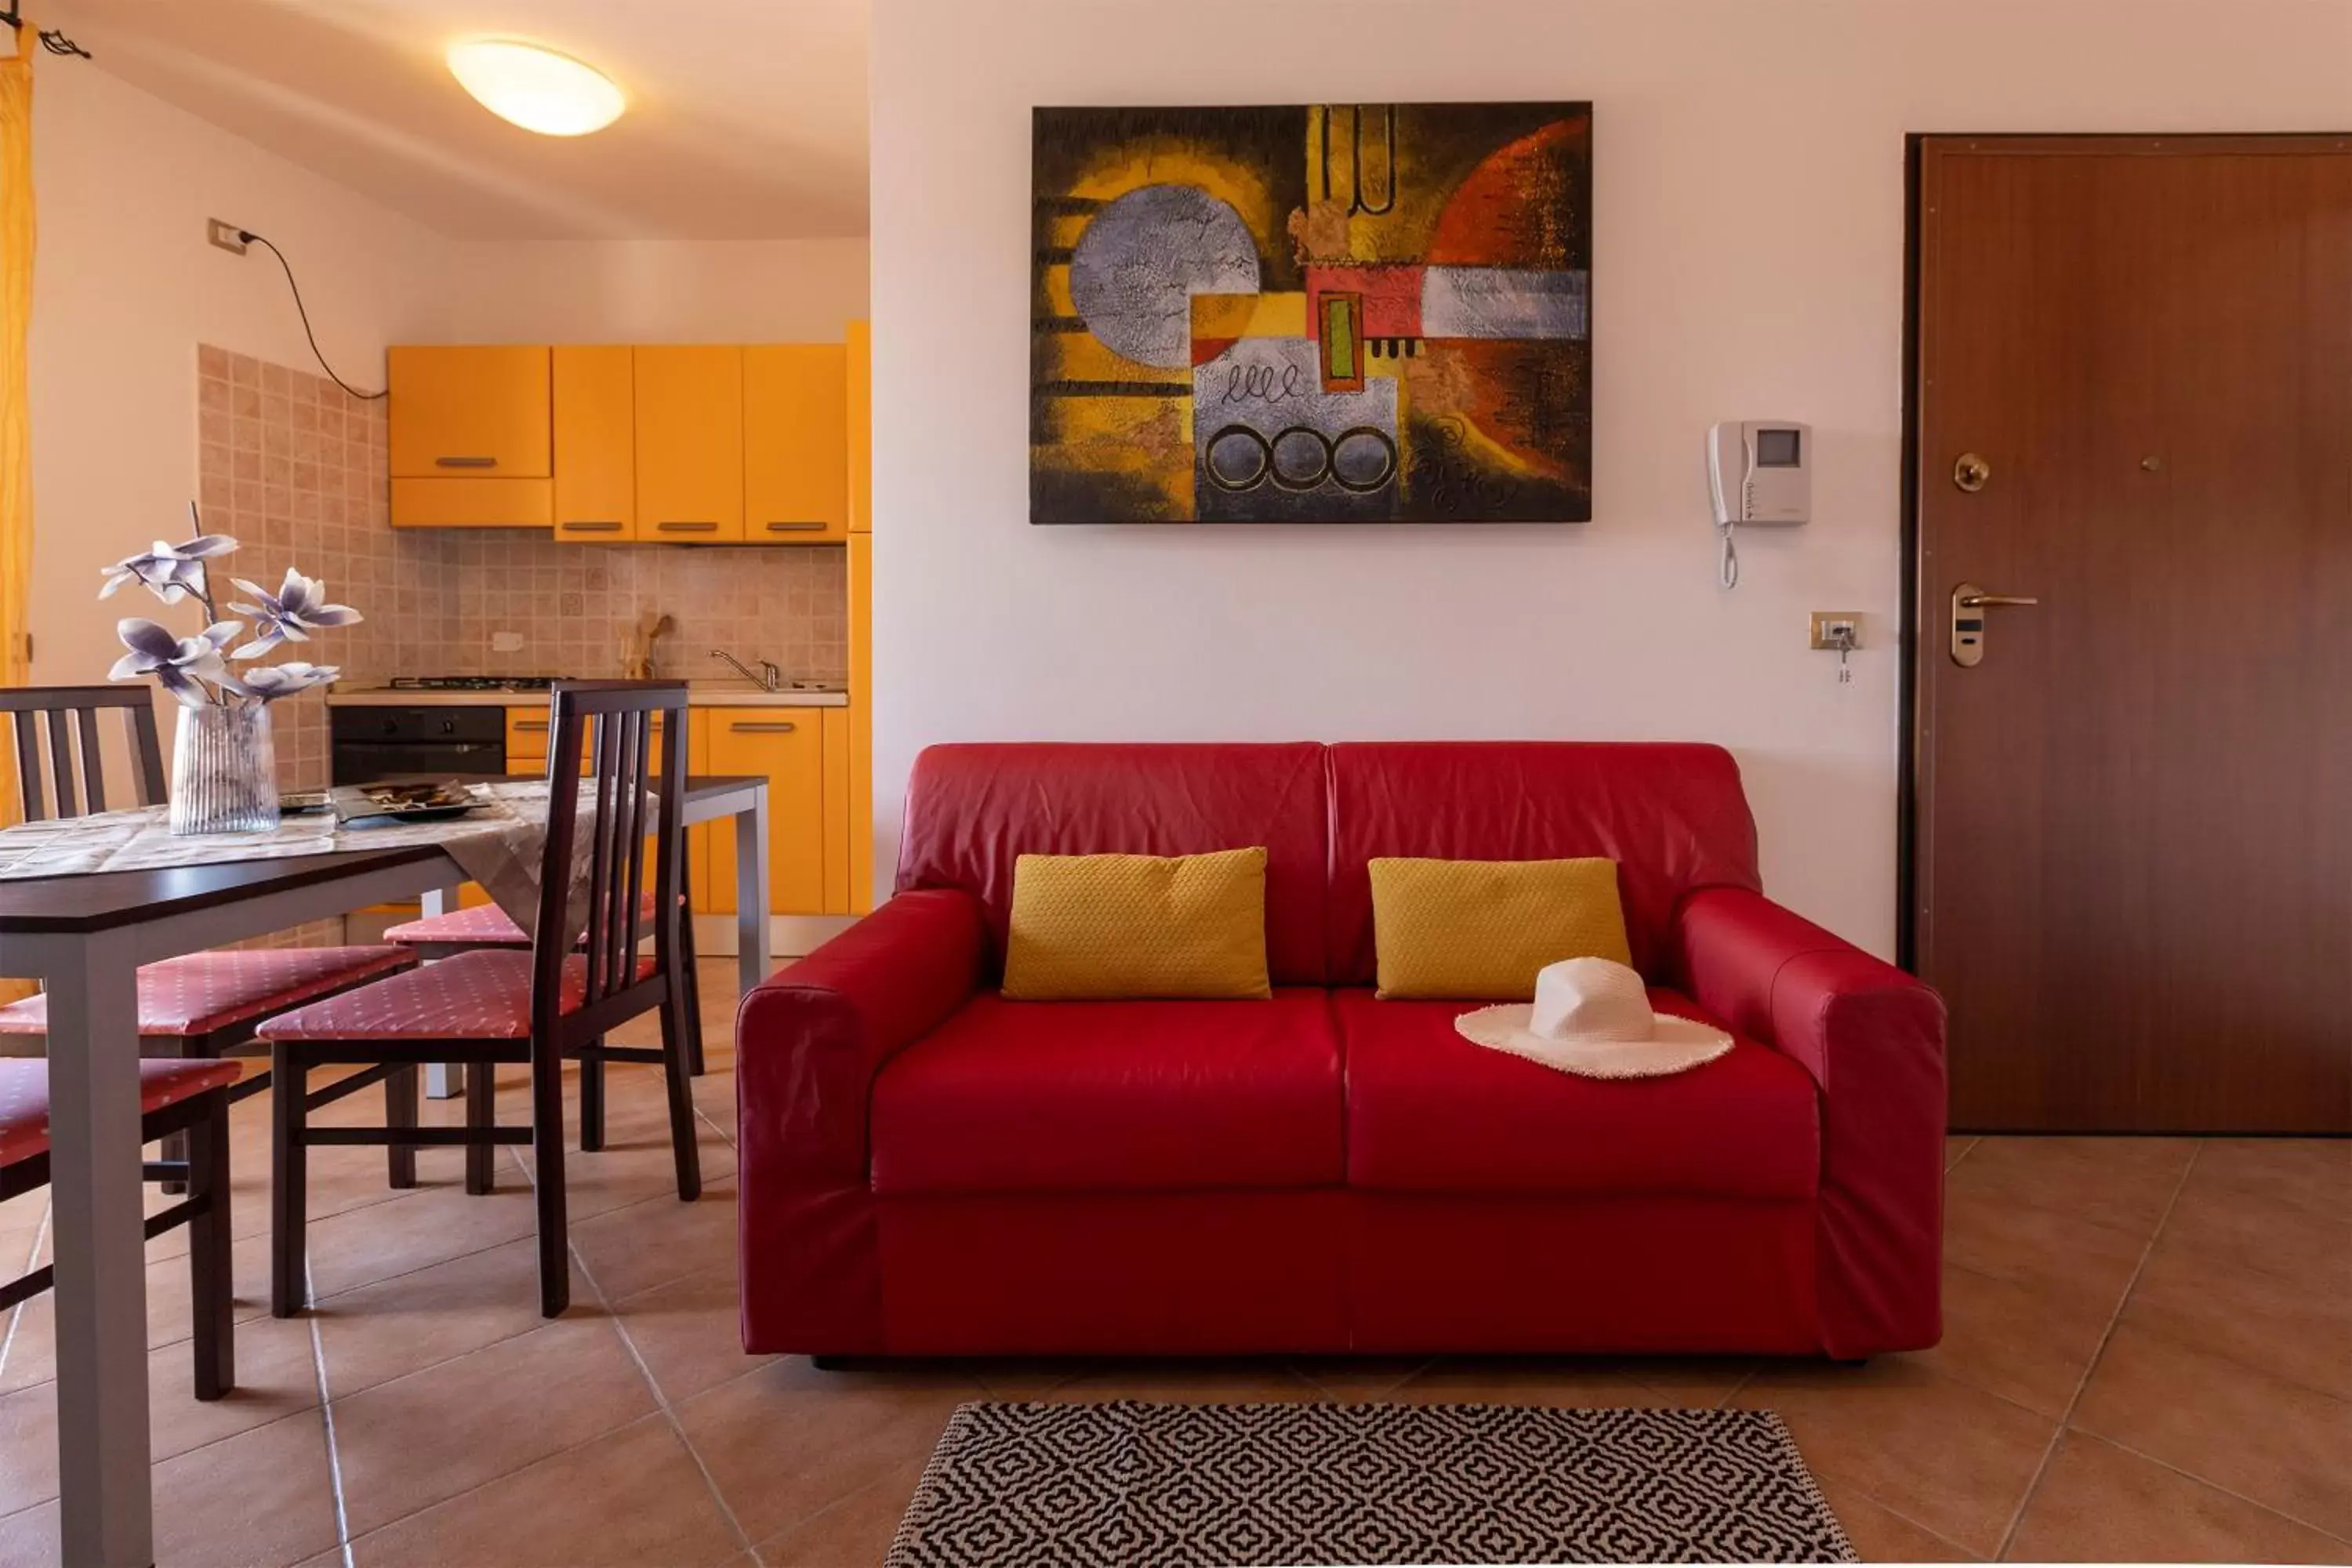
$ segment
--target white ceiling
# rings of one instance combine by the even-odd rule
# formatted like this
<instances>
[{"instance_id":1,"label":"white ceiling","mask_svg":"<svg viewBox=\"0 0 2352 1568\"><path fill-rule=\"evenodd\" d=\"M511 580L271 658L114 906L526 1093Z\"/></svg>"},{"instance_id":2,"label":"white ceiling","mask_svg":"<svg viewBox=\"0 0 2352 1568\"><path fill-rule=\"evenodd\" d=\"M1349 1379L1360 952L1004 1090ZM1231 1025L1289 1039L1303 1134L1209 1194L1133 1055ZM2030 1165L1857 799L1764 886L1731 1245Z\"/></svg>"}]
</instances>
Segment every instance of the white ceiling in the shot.
<instances>
[{"instance_id":1,"label":"white ceiling","mask_svg":"<svg viewBox=\"0 0 2352 1568\"><path fill-rule=\"evenodd\" d=\"M866 60L869 0L47 0L30 9L90 48L100 68L450 235L470 238L663 237L736 239L864 235L867 226ZM581 139L541 138L497 120L462 91L441 61L446 42L470 35L526 38L578 57L614 78L629 97L629 110L613 128Z\"/></svg>"}]
</instances>

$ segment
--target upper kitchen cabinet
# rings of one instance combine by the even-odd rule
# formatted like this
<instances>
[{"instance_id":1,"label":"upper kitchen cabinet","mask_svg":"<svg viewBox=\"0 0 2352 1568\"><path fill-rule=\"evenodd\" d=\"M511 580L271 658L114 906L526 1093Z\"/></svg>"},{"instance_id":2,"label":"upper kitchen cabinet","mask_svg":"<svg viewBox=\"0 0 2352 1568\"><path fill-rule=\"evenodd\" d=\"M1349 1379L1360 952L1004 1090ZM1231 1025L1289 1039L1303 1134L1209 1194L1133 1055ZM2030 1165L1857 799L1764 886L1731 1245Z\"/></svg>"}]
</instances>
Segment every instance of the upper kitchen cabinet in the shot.
<instances>
[{"instance_id":1,"label":"upper kitchen cabinet","mask_svg":"<svg viewBox=\"0 0 2352 1568\"><path fill-rule=\"evenodd\" d=\"M391 520L395 527L547 526L552 518L550 351L544 346L394 346L388 351Z\"/></svg>"},{"instance_id":2,"label":"upper kitchen cabinet","mask_svg":"<svg viewBox=\"0 0 2352 1568\"><path fill-rule=\"evenodd\" d=\"M609 542L637 538L635 433L635 350L623 346L557 346L552 352L552 399L554 531L557 539Z\"/></svg>"},{"instance_id":3,"label":"upper kitchen cabinet","mask_svg":"<svg viewBox=\"0 0 2352 1568\"><path fill-rule=\"evenodd\" d=\"M744 351L737 346L637 346L634 351L636 538L668 542L741 542L745 538Z\"/></svg>"},{"instance_id":4,"label":"upper kitchen cabinet","mask_svg":"<svg viewBox=\"0 0 2352 1568\"><path fill-rule=\"evenodd\" d=\"M742 350L745 538L753 542L790 543L842 542L849 532L846 353L843 344L758 344Z\"/></svg>"}]
</instances>

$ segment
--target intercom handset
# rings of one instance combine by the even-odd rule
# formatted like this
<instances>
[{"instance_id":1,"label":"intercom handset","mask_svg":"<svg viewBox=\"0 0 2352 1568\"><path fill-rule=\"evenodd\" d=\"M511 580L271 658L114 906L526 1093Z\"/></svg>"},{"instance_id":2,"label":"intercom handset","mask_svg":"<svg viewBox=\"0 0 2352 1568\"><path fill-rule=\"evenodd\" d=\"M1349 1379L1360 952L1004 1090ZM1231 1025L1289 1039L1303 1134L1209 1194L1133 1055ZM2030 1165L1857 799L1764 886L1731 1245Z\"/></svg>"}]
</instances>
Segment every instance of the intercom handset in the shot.
<instances>
[{"instance_id":1,"label":"intercom handset","mask_svg":"<svg viewBox=\"0 0 2352 1568\"><path fill-rule=\"evenodd\" d=\"M1740 524L1782 526L1804 524L1810 517L1811 437L1809 425L1792 421L1726 421L1713 426L1708 441L1709 476L1716 525L1723 537L1722 582L1727 588L1738 584L1738 565L1732 531Z\"/></svg>"}]
</instances>

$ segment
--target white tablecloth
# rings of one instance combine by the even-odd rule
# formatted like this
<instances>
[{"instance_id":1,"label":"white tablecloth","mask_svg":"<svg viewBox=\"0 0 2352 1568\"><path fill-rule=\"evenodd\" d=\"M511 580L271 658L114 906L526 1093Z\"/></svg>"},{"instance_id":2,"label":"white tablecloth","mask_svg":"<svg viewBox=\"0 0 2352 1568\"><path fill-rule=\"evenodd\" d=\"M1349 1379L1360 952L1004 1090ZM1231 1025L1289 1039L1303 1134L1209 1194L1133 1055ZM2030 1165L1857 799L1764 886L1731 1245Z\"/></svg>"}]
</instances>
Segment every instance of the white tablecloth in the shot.
<instances>
[{"instance_id":1,"label":"white tablecloth","mask_svg":"<svg viewBox=\"0 0 2352 1568\"><path fill-rule=\"evenodd\" d=\"M405 824L378 821L340 826L330 812L289 818L268 832L174 836L166 827L166 807L156 806L0 828L0 880L185 867L431 844L444 847L470 880L479 883L499 907L527 931L535 926L546 834L549 787L543 780L474 785L482 804L467 816L437 822ZM583 786L571 870L575 899L587 868L596 805L593 786Z\"/></svg>"}]
</instances>

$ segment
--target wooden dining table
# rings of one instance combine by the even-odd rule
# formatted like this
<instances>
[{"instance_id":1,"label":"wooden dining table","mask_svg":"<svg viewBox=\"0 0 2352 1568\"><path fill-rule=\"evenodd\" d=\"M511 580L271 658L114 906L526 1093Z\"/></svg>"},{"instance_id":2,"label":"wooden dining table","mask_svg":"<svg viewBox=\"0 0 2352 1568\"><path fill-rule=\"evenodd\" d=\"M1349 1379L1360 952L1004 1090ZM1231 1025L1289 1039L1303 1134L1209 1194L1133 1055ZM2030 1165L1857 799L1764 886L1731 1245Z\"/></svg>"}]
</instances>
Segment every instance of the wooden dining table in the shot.
<instances>
[{"instance_id":1,"label":"wooden dining table","mask_svg":"<svg viewBox=\"0 0 2352 1568\"><path fill-rule=\"evenodd\" d=\"M139 966L392 901L423 898L428 909L446 903L464 877L446 850L429 844L156 869L0 880L0 975L40 979L48 992L51 1186L62 1556L66 1563L143 1568L153 1563L136 976ZM769 970L768 780L751 775L689 777L682 812L688 825L735 818L739 965L747 992Z\"/></svg>"}]
</instances>

